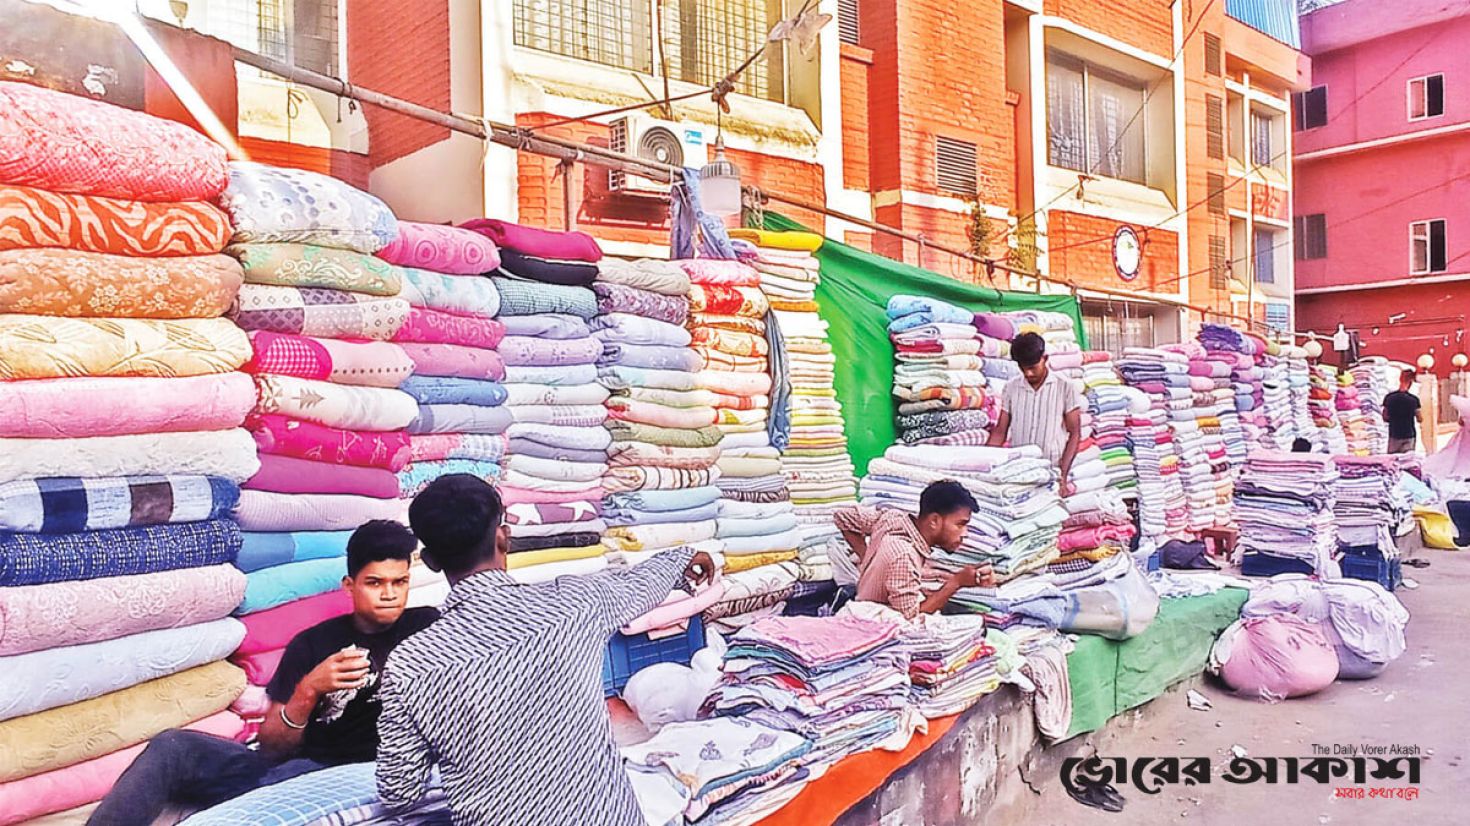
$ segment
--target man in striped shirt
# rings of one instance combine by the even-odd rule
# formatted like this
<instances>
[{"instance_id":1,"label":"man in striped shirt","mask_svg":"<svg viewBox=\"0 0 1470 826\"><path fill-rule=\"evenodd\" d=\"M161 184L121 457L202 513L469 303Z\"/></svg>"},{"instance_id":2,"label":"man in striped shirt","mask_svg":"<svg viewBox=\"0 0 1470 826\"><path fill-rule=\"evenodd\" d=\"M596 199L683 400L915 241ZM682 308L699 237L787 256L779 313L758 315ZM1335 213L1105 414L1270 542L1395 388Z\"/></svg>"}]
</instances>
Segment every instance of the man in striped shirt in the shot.
<instances>
[{"instance_id":1,"label":"man in striped shirt","mask_svg":"<svg viewBox=\"0 0 1470 826\"><path fill-rule=\"evenodd\" d=\"M1023 374L1007 382L1001 397L1001 412L988 440L989 446L1003 446L1008 442L1014 447L1037 445L1048 460L1059 466L1060 492L1063 497L1070 496L1074 489L1069 475L1080 442L1082 394L1076 383L1049 370L1044 340L1039 334L1027 332L1016 337L1011 346L1011 355Z\"/></svg>"},{"instance_id":2,"label":"man in striped shirt","mask_svg":"<svg viewBox=\"0 0 1470 826\"><path fill-rule=\"evenodd\" d=\"M378 694L382 701L376 774L380 798L391 808L411 804L426 794L431 766L437 762L455 826L566 824L642 826L643 819L612 734L600 676L609 636L689 582L707 581L714 571L709 555L684 548L667 551L640 565L586 576L566 576L541 584L520 584L506 573L508 538L501 524L502 502L493 487L477 477L460 474L435 479L410 505L409 518L427 566L444 571L452 586L437 622L402 643L389 659Z\"/></svg>"}]
</instances>

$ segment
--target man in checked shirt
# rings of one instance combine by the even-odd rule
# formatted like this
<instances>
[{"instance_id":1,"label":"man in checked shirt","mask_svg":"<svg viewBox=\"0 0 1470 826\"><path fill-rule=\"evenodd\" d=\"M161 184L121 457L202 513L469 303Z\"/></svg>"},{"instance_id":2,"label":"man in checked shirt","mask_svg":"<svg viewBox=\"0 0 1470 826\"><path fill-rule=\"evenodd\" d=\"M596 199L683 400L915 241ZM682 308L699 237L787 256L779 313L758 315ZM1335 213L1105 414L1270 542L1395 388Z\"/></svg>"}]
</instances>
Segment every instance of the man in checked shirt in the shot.
<instances>
[{"instance_id":1,"label":"man in checked shirt","mask_svg":"<svg viewBox=\"0 0 1470 826\"><path fill-rule=\"evenodd\" d=\"M612 734L600 676L609 636L665 599L676 588L709 582L715 569L709 555L686 548L668 550L635 567L582 576L566 576L541 584L520 584L505 573L508 539L502 524L502 501L493 487L477 477L461 474L438 478L416 497L409 510L410 525L423 545L423 562L445 573L452 587L437 622L400 644L389 658L378 694L382 702L376 772L380 798L390 807L408 806L426 794L431 767L437 763L456 826L596 824L600 826L641 826L644 822Z\"/></svg>"}]
</instances>

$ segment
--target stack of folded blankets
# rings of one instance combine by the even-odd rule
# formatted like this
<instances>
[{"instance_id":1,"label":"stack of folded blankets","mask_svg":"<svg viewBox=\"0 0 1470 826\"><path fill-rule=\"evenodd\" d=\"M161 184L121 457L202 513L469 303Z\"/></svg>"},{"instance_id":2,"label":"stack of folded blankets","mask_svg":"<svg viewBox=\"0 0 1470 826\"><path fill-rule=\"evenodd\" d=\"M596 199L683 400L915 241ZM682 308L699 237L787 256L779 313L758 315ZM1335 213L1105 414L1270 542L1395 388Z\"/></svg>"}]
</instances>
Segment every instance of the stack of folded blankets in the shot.
<instances>
[{"instance_id":1,"label":"stack of folded blankets","mask_svg":"<svg viewBox=\"0 0 1470 826\"><path fill-rule=\"evenodd\" d=\"M1189 503L1181 476L1181 461L1171 423L1171 405L1192 404L1188 359L1180 354L1152 348L1127 348L1119 365L1119 372L1130 389L1146 396L1146 400L1138 400L1130 407L1129 436L1139 487L1139 510L1140 528L1144 536L1157 538L1161 541L1187 538L1189 534Z\"/></svg>"},{"instance_id":2,"label":"stack of folded blankets","mask_svg":"<svg viewBox=\"0 0 1470 826\"><path fill-rule=\"evenodd\" d=\"M600 517L610 438L605 428L607 389L598 381L597 364L603 353L603 341L593 336L589 321L597 315L597 300L592 288L602 253L594 239L582 232L557 232L491 219L477 219L462 226L494 242L500 257L499 275L492 279L499 298L498 321L505 333L495 350L503 367L504 415L496 418L509 442L500 479L510 537L509 574L522 582L539 582L562 575L592 573L607 566L601 541L604 525Z\"/></svg>"},{"instance_id":3,"label":"stack of folded blankets","mask_svg":"<svg viewBox=\"0 0 1470 826\"><path fill-rule=\"evenodd\" d=\"M1047 572L1052 575L1059 588L1078 587L1083 578L1095 574L1100 564L1113 564L1118 556L1132 564L1127 552L1136 531L1126 505L1120 493L1110 488L1078 492L1062 501L1068 514L1057 538L1058 556L1048 565Z\"/></svg>"},{"instance_id":4,"label":"stack of folded blankets","mask_svg":"<svg viewBox=\"0 0 1470 826\"><path fill-rule=\"evenodd\" d=\"M1197 532L1228 523L1230 517L1233 474L1225 443L1227 438L1243 442L1234 410L1234 394L1230 379L1231 365L1221 359L1213 359L1199 343L1192 342L1165 347L1189 358L1191 400L1175 402L1182 409L1171 409L1172 424L1183 464L1182 473L1186 494L1190 501L1189 529ZM1226 420L1231 424L1227 432Z\"/></svg>"},{"instance_id":5,"label":"stack of folded blankets","mask_svg":"<svg viewBox=\"0 0 1470 826\"><path fill-rule=\"evenodd\" d=\"M888 301L889 334L895 348L896 361L893 392L899 403L897 423L900 438L904 444L983 445L987 440L995 419L998 394L987 391L993 380L1003 383L1006 376L991 374L1005 369L1004 351L1008 348L1002 340L981 335L975 328L975 315L966 309L931 298L897 294Z\"/></svg>"},{"instance_id":6,"label":"stack of folded blankets","mask_svg":"<svg viewBox=\"0 0 1470 826\"><path fill-rule=\"evenodd\" d=\"M715 536L723 546L728 599L703 614L725 632L765 615L781 613L797 584L784 585L786 569L804 573L797 562L803 542L781 463L781 448L789 436L784 407L774 408L773 398L784 395L786 380L783 369L772 370L772 361L784 359L784 345L770 317L769 301L761 289L761 276L753 267L736 260L699 259L679 262L691 282L687 325L695 351L703 363L699 378L700 388L712 394L714 422L722 436L718 446L716 486L720 489ZM746 582L769 586L763 578L777 573L763 569L782 565L781 587L766 587L763 592L744 595L743 588L732 593L731 586Z\"/></svg>"},{"instance_id":7,"label":"stack of folded blankets","mask_svg":"<svg viewBox=\"0 0 1470 826\"><path fill-rule=\"evenodd\" d=\"M246 279L231 317L250 334L254 355L246 369L254 374L259 398L248 423L260 452L260 471L247 482L236 513L246 536L237 563L249 580L240 608L249 631L234 661L244 667L252 687L235 707L248 719L263 716L267 705L264 692L292 635L319 621L350 610L350 602L340 588L348 538L357 526L370 519L404 519L399 476L409 462L408 428L419 410L412 397L397 388L413 370L413 362L393 340L409 322L410 305L400 297L403 271L373 255L398 237L397 220L380 200L332 178L311 172L234 162L223 200L235 230L229 251L243 264ZM332 211L313 207L326 202L338 206Z\"/></svg>"},{"instance_id":8,"label":"stack of folded blankets","mask_svg":"<svg viewBox=\"0 0 1470 826\"><path fill-rule=\"evenodd\" d=\"M990 640L1005 634L998 630L987 630L987 618L977 615L921 614L904 627L901 638L910 655L911 699L921 714L928 719L959 714L1001 686L1001 678L996 647Z\"/></svg>"},{"instance_id":9,"label":"stack of folded blankets","mask_svg":"<svg viewBox=\"0 0 1470 826\"><path fill-rule=\"evenodd\" d=\"M714 539L720 490L715 486L720 432L714 426L714 394L699 387L697 372L701 362L687 329L689 280L677 263L651 260L626 261L603 258L593 288L598 298L598 314L591 322L593 334L604 346L599 362L599 381L608 389L606 433L610 447L610 466L604 477L605 552L611 565L635 566L666 549L688 544L713 552L721 548ZM633 623L628 632L647 632L683 622L723 598L724 584L720 581L693 596L677 592L668 602Z\"/></svg>"},{"instance_id":10,"label":"stack of folded blankets","mask_svg":"<svg viewBox=\"0 0 1470 826\"><path fill-rule=\"evenodd\" d=\"M919 446L894 445L870 464L869 472L860 485L863 505L885 508L896 508L917 515L922 490L935 480L954 479L967 487L981 509L972 515L965 540L958 551L935 551L926 573L926 587L937 588L945 576L967 565L992 564L997 581L1004 582L1042 568L1057 557L1056 535L1068 515L1057 495L1055 469L1034 445L1019 448Z\"/></svg>"},{"instance_id":11,"label":"stack of folded blankets","mask_svg":"<svg viewBox=\"0 0 1470 826\"><path fill-rule=\"evenodd\" d=\"M1127 500L1138 496L1138 482L1128 434L1129 411L1134 399L1118 375L1110 354L1102 351L1089 351L1084 354L1081 376L1087 408L1084 414L1082 437L1097 447L1107 480L1107 487L1119 491Z\"/></svg>"},{"instance_id":12,"label":"stack of folded blankets","mask_svg":"<svg viewBox=\"0 0 1470 826\"><path fill-rule=\"evenodd\" d=\"M875 619L844 612L832 617L773 617L755 621L730 638L720 681L703 703L710 716L727 717L797 734L813 742L813 748L801 758L803 765L817 775L845 757L877 748L902 749L922 720L910 700L909 653L899 636L903 626L893 618Z\"/></svg>"},{"instance_id":13,"label":"stack of folded blankets","mask_svg":"<svg viewBox=\"0 0 1470 826\"><path fill-rule=\"evenodd\" d=\"M1291 453L1255 451L1235 487L1235 516L1239 531L1237 546L1243 551L1242 572L1249 576L1269 576L1289 572L1337 576L1337 564L1332 560L1338 545L1333 511L1339 474L1332 458L1319 453Z\"/></svg>"},{"instance_id":14,"label":"stack of folded blankets","mask_svg":"<svg viewBox=\"0 0 1470 826\"><path fill-rule=\"evenodd\" d=\"M1375 430L1372 426L1364 409L1359 390L1355 384L1352 373L1348 371L1339 371L1336 377L1337 385L1334 399L1337 418L1344 437L1346 452L1359 456L1367 456L1373 453Z\"/></svg>"},{"instance_id":15,"label":"stack of folded blankets","mask_svg":"<svg viewBox=\"0 0 1470 826\"><path fill-rule=\"evenodd\" d=\"M1387 425L1382 419L1383 401L1391 386L1388 363L1384 357L1368 357L1355 363L1350 370L1354 386L1358 391L1358 401L1363 414L1364 426L1369 433L1368 452L1372 456L1386 453L1388 436Z\"/></svg>"},{"instance_id":16,"label":"stack of folded blankets","mask_svg":"<svg viewBox=\"0 0 1470 826\"><path fill-rule=\"evenodd\" d=\"M1320 431L1313 443L1324 445L1329 453L1336 455L1346 454L1348 450L1346 437L1338 419L1336 397L1339 387L1337 367L1320 363L1312 366L1310 375L1308 408L1314 425Z\"/></svg>"},{"instance_id":17,"label":"stack of folded blankets","mask_svg":"<svg viewBox=\"0 0 1470 826\"><path fill-rule=\"evenodd\" d=\"M1335 456L1339 477L1335 493L1334 515L1336 519L1338 547L1346 553L1390 559L1398 556L1395 532L1401 523L1410 516L1412 506L1402 485L1403 467L1396 458L1388 456Z\"/></svg>"},{"instance_id":18,"label":"stack of folded blankets","mask_svg":"<svg viewBox=\"0 0 1470 826\"><path fill-rule=\"evenodd\" d=\"M1289 360L1282 354L1282 346L1274 342L1270 342L1261 363L1262 371L1262 403L1261 410L1264 420L1264 432L1258 444L1269 449L1289 451L1295 439L1302 434L1298 433L1291 385Z\"/></svg>"},{"instance_id":19,"label":"stack of folded blankets","mask_svg":"<svg viewBox=\"0 0 1470 826\"><path fill-rule=\"evenodd\" d=\"M1295 437L1306 437L1317 447L1323 446L1323 434L1314 419L1313 409L1310 403L1312 382L1312 371L1304 348L1292 345L1282 347L1282 357L1287 364L1286 379L1291 395L1291 419L1295 435L1285 441L1288 448Z\"/></svg>"},{"instance_id":20,"label":"stack of folded blankets","mask_svg":"<svg viewBox=\"0 0 1470 826\"><path fill-rule=\"evenodd\" d=\"M815 255L823 237L812 233L732 230L738 249L750 253L742 257L760 272L762 292L766 295L785 343L791 392L789 401L791 436L780 457L803 538L800 561L809 580L831 579L820 574L831 567L827 554L830 543L842 541L832 521L833 511L856 500L855 469L848 454L844 419L834 386L835 357L828 340L828 325L819 315L814 293L821 276Z\"/></svg>"},{"instance_id":21,"label":"stack of folded blankets","mask_svg":"<svg viewBox=\"0 0 1470 826\"><path fill-rule=\"evenodd\" d=\"M230 516L242 483L258 469L253 441L241 426L255 399L252 381L238 370L251 353L246 335L223 315L235 299L243 278L239 264L221 253L231 234L228 214L213 205L229 179L225 151L190 128L110 105L22 84L0 83L0 547L0 822L11 823L59 812L78 823L155 735L178 726L234 738L244 726L228 709L245 687L244 674L224 660L245 637L244 625L229 616L245 593L245 576L232 566L240 549L240 529Z\"/></svg>"},{"instance_id":22,"label":"stack of folded blankets","mask_svg":"<svg viewBox=\"0 0 1470 826\"><path fill-rule=\"evenodd\" d=\"M1245 334L1227 326L1207 323L1203 325L1197 339L1211 360L1223 362L1228 366L1234 405L1221 410L1220 416L1227 454L1232 467L1238 468L1244 464L1251 446L1259 444L1268 425L1262 409L1264 398L1262 384L1264 374L1259 362L1264 356L1265 342L1258 337Z\"/></svg>"}]
</instances>

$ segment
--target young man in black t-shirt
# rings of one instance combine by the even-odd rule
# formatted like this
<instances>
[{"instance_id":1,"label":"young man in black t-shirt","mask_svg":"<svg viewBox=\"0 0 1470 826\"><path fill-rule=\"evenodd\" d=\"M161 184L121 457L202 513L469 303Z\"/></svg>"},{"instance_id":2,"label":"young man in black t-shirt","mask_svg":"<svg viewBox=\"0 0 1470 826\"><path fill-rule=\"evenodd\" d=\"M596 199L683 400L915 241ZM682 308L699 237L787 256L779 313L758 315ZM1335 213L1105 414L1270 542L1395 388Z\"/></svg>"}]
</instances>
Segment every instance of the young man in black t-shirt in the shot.
<instances>
[{"instance_id":1,"label":"young man in black t-shirt","mask_svg":"<svg viewBox=\"0 0 1470 826\"><path fill-rule=\"evenodd\" d=\"M173 729L154 737L89 819L88 824L149 824L170 807L207 808L251 790L332 765L375 760L378 743L377 720L381 708L376 694L380 672L394 646L439 618L436 608L406 609L411 558L418 542L406 526L382 520L367 523L354 532L347 546L347 575L341 584L352 596L354 613L324 621L297 634L288 645L266 692L272 703L260 730L260 750L200 732Z\"/></svg>"},{"instance_id":2,"label":"young man in black t-shirt","mask_svg":"<svg viewBox=\"0 0 1470 826\"><path fill-rule=\"evenodd\" d=\"M1409 392L1415 382L1416 374L1415 370L1404 370L1400 376L1400 389L1387 395L1384 400L1382 416L1389 426L1388 453L1393 454L1413 452L1417 441L1417 425L1421 417L1421 404L1418 397Z\"/></svg>"}]
</instances>

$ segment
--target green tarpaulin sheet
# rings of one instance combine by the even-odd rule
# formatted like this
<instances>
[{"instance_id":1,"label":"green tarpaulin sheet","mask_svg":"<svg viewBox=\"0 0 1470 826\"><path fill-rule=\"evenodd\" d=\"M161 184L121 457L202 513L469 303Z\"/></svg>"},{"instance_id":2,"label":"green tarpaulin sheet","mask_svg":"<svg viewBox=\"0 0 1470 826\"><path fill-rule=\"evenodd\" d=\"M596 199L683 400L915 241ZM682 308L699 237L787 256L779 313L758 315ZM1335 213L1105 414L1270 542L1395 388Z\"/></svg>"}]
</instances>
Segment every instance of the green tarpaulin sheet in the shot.
<instances>
[{"instance_id":1,"label":"green tarpaulin sheet","mask_svg":"<svg viewBox=\"0 0 1470 826\"><path fill-rule=\"evenodd\" d=\"M1202 672L1207 665L1209 652L1219 634L1237 619L1250 592L1240 588L1226 588L1209 596L1164 599L1155 620L1143 634L1122 642L1095 636L1081 636L1067 661L1073 704L1072 718L1067 737L1099 729L1113 717L1156 698L1174 684Z\"/></svg>"},{"instance_id":2,"label":"green tarpaulin sheet","mask_svg":"<svg viewBox=\"0 0 1470 826\"><path fill-rule=\"evenodd\" d=\"M817 252L822 277L816 295L821 317L828 322L830 342L835 356L835 390L844 412L850 454L859 476L866 474L868 463L897 441L895 422L896 403L891 391L895 363L893 347L887 335L887 302L893 295L908 294L932 297L976 311L1046 310L1072 315L1079 340L1084 338L1078 302L1071 295L1042 295L1001 291L962 282L933 272L865 252L828 239ZM765 213L765 229L810 231L782 215Z\"/></svg>"}]
</instances>

